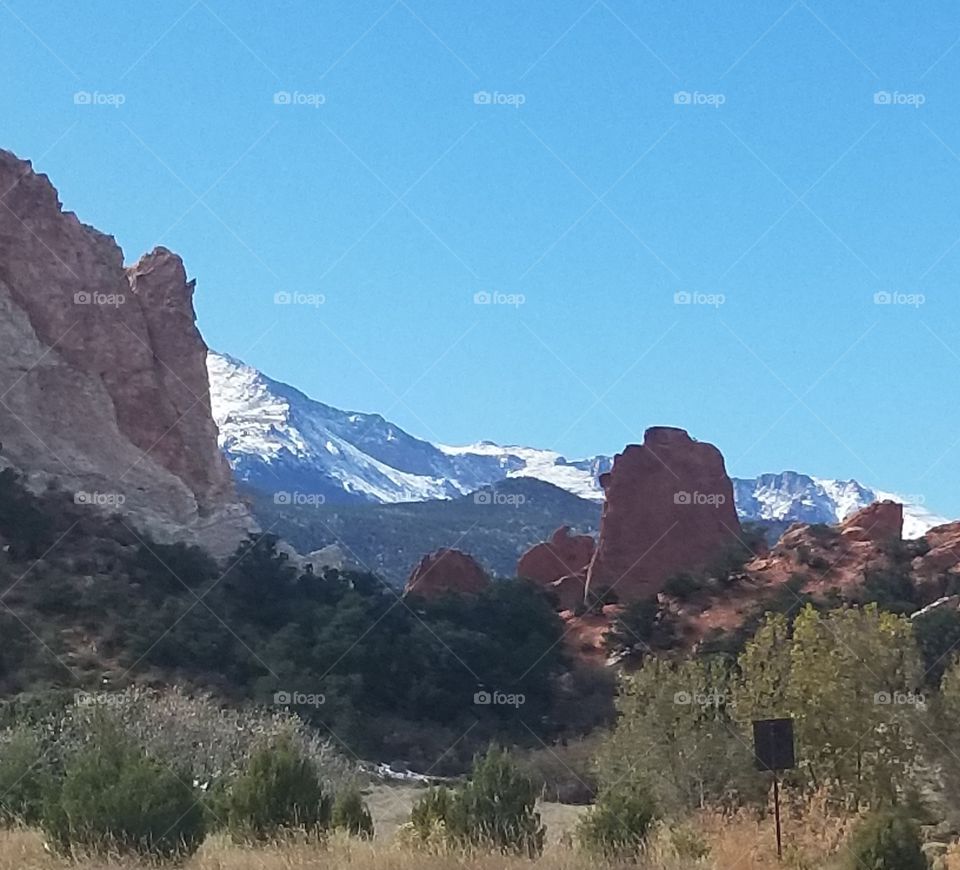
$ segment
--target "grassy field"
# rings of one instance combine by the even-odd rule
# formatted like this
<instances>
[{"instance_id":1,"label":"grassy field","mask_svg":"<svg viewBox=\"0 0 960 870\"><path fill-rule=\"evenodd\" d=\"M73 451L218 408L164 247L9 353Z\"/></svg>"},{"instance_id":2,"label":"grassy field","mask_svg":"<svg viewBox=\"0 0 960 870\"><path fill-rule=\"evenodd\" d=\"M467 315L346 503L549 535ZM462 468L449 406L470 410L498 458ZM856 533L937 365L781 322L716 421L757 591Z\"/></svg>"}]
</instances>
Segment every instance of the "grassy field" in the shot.
<instances>
[{"instance_id":1,"label":"grassy field","mask_svg":"<svg viewBox=\"0 0 960 870\"><path fill-rule=\"evenodd\" d=\"M605 863L572 848L565 834L572 830L584 808L550 803L541 805L542 818L548 829L548 846L538 860L499 855L431 854L405 846L397 835L419 790L415 788L379 786L367 797L379 831L374 842L365 842L334 835L326 844L287 842L255 848L235 844L220 836L211 837L196 855L182 865L182 870L450 870L614 870L630 868L653 870L846 870L843 842L852 821L828 817L812 810L805 817L785 819L786 854L784 863L777 863L772 819L760 821L747 815L733 818L704 813L689 823L709 848L709 854L699 859L678 856L671 833L662 828L652 839L646 860L641 863ZM80 857L71 863L46 851L41 833L32 830L0 831L0 870L133 870L145 866L129 859ZM960 852L955 851L939 866L947 870L960 870Z\"/></svg>"}]
</instances>

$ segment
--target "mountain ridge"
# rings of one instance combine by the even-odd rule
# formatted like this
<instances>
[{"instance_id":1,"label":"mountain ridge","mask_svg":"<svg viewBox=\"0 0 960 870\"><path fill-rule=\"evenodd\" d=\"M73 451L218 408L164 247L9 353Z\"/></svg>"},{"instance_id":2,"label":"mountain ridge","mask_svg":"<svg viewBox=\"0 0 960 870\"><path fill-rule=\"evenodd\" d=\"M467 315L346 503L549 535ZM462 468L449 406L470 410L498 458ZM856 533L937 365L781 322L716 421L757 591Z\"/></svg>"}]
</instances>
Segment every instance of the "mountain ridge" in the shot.
<instances>
[{"instance_id":1,"label":"mountain ridge","mask_svg":"<svg viewBox=\"0 0 960 870\"><path fill-rule=\"evenodd\" d=\"M208 360L213 414L220 430L220 445L238 479L251 487L274 493L308 493L328 504L381 504L454 499L514 477L531 477L551 483L581 498L600 503L604 497L597 477L611 467L612 457L601 454L571 461L556 451L484 441L458 447L419 439L379 415L341 410L311 398L296 388L271 378L232 356L211 351ZM873 502L889 498L905 502L904 538L919 537L932 527L949 521L915 502L853 480L827 479L790 470L747 478L733 478L736 509L743 520L788 522L835 523Z\"/></svg>"}]
</instances>

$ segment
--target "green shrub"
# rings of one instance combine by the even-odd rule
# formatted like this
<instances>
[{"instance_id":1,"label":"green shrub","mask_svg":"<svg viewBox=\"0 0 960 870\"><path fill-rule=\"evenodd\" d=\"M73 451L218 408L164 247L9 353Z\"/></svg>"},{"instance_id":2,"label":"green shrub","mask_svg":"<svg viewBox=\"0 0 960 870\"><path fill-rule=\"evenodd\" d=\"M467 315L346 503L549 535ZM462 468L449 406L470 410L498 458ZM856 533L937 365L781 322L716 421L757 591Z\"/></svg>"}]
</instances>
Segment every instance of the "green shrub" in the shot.
<instances>
[{"instance_id":1,"label":"green shrub","mask_svg":"<svg viewBox=\"0 0 960 870\"><path fill-rule=\"evenodd\" d=\"M45 763L42 749L36 737L24 728L10 733L6 739L0 739L0 825L23 823L31 825L38 823L41 818L44 792L51 786L52 775Z\"/></svg>"},{"instance_id":2,"label":"green shrub","mask_svg":"<svg viewBox=\"0 0 960 870\"><path fill-rule=\"evenodd\" d=\"M437 830L443 830L452 839L466 844L535 857L542 853L545 830L535 809L537 790L531 779L524 774L507 751L492 746L485 755L475 760L470 780L455 792L444 788L432 788L414 805L411 815L411 824L419 840L429 841Z\"/></svg>"},{"instance_id":3,"label":"green shrub","mask_svg":"<svg viewBox=\"0 0 960 870\"><path fill-rule=\"evenodd\" d=\"M650 792L639 782L628 779L617 783L601 792L595 805L581 820L577 832L581 846L588 851L611 858L627 858L636 856L642 848L657 814Z\"/></svg>"},{"instance_id":4,"label":"green shrub","mask_svg":"<svg viewBox=\"0 0 960 870\"><path fill-rule=\"evenodd\" d=\"M137 853L158 857L172 857L192 854L203 841L206 831L206 816L198 794L185 778L161 763L147 756L114 729L102 727L89 744L80 750L68 764L62 785L51 789L44 802L41 824L54 848L68 854L80 849L106 852Z\"/></svg>"},{"instance_id":5,"label":"green shrub","mask_svg":"<svg viewBox=\"0 0 960 870\"><path fill-rule=\"evenodd\" d=\"M534 857L542 852L545 831L536 808L537 790L530 778L524 774L507 751L492 746L486 754L475 761L469 781L458 792L447 820L452 832L466 837L471 843Z\"/></svg>"},{"instance_id":6,"label":"green shrub","mask_svg":"<svg viewBox=\"0 0 960 870\"><path fill-rule=\"evenodd\" d=\"M351 835L366 838L372 838L374 831L373 819L370 812L364 801L358 788L350 787L336 795L332 812L332 825L335 829L347 831Z\"/></svg>"},{"instance_id":7,"label":"green shrub","mask_svg":"<svg viewBox=\"0 0 960 870\"><path fill-rule=\"evenodd\" d=\"M848 866L853 870L927 870L928 862L921 849L921 838L918 824L902 812L887 811L875 814L863 822L855 832L850 845Z\"/></svg>"},{"instance_id":8,"label":"green shrub","mask_svg":"<svg viewBox=\"0 0 960 870\"><path fill-rule=\"evenodd\" d=\"M315 832L328 827L330 819L330 800L324 793L315 765L299 751L288 737L281 737L272 744L261 749L253 754L245 771L237 777L228 790L224 803L229 830L239 839L268 839L287 829L303 829Z\"/></svg>"},{"instance_id":9,"label":"green shrub","mask_svg":"<svg viewBox=\"0 0 960 870\"><path fill-rule=\"evenodd\" d=\"M434 787L428 789L422 797L415 802L412 808L410 822L417 837L422 841L428 841L435 831L442 826L446 827L448 818L451 816L454 793L445 787Z\"/></svg>"},{"instance_id":10,"label":"green shrub","mask_svg":"<svg viewBox=\"0 0 960 870\"><path fill-rule=\"evenodd\" d=\"M681 601L687 600L699 591L704 588L704 579L685 572L679 573L667 579L663 588L664 593Z\"/></svg>"}]
</instances>

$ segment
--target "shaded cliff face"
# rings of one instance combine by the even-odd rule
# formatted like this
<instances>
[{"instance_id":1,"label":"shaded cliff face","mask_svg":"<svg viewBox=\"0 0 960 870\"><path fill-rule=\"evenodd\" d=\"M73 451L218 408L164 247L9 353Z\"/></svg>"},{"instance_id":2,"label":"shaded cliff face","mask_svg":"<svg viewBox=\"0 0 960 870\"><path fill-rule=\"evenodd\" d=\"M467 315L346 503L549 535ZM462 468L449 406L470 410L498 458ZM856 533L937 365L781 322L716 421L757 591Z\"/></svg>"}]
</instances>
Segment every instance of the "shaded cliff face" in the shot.
<instances>
[{"instance_id":1,"label":"shaded cliff face","mask_svg":"<svg viewBox=\"0 0 960 870\"><path fill-rule=\"evenodd\" d=\"M620 600L633 601L658 594L666 580L679 572L698 572L709 566L728 547L734 545L741 531L734 503L732 483L726 472L722 456L715 446L693 440L683 429L656 427L646 431L643 445L631 445L615 457L611 471L600 477L605 495L599 540L587 577L587 590L596 594L612 588Z\"/></svg>"},{"instance_id":2,"label":"shaded cliff face","mask_svg":"<svg viewBox=\"0 0 960 870\"><path fill-rule=\"evenodd\" d=\"M192 285L178 256L160 247L126 270L121 251L113 240L63 211L51 182L9 152L0 150L0 391L0 462L22 469L37 484L54 478L91 506L118 511L160 539L202 542L217 554L230 551L251 524L235 493L230 472L217 447L217 431L211 415L205 362L207 349L195 325Z\"/></svg>"}]
</instances>

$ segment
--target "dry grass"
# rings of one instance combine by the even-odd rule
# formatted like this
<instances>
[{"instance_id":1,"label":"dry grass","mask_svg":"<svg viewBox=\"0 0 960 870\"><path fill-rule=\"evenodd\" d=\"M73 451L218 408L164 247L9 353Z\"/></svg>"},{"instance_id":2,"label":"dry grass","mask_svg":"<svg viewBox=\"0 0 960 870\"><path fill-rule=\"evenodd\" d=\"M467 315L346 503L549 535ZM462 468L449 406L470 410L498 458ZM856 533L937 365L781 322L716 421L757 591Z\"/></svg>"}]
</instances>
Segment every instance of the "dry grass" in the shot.
<instances>
[{"instance_id":1,"label":"dry grass","mask_svg":"<svg viewBox=\"0 0 960 870\"><path fill-rule=\"evenodd\" d=\"M556 835L542 857L534 861L501 855L429 854L403 847L396 839L367 842L335 837L325 846L296 841L256 848L236 845L221 837L212 837L181 870L452 870L611 870L628 867L637 870L638 864L605 864L558 843ZM744 818L724 819L716 815L696 819L696 825L711 847L710 856L698 861L677 856L668 832L662 829L652 842L648 859L639 866L645 870L778 870L834 869L827 856L832 852L838 825L805 831L801 838L794 833L794 845L784 865L776 862L772 825ZM130 860L89 858L70 863L47 853L37 831L0 832L0 870L135 870L147 866Z\"/></svg>"},{"instance_id":2,"label":"dry grass","mask_svg":"<svg viewBox=\"0 0 960 870\"><path fill-rule=\"evenodd\" d=\"M784 825L785 861L779 864L776 858L774 822L769 818L759 820L748 812L734 817L705 812L691 819L684 827L697 833L709 847L709 856L697 860L677 854L675 835L663 824L652 839L646 859L639 864L606 864L563 844L585 808L550 803L541 805L541 815L548 828L548 845L543 856L535 861L502 855L430 854L405 846L402 837L395 836L399 826L408 819L410 807L421 791L417 788L379 786L366 796L377 823L378 837L372 843L335 836L325 845L293 841L256 848L239 846L220 836L211 837L197 854L178 870L456 870L634 870L843 870L846 865L843 845L857 819L852 817L840 818L826 811L822 803L785 807ZM147 866L130 860L89 858L70 863L46 852L41 834L31 830L0 831L0 870L138 870ZM945 870L960 870L960 847L953 847Z\"/></svg>"}]
</instances>

